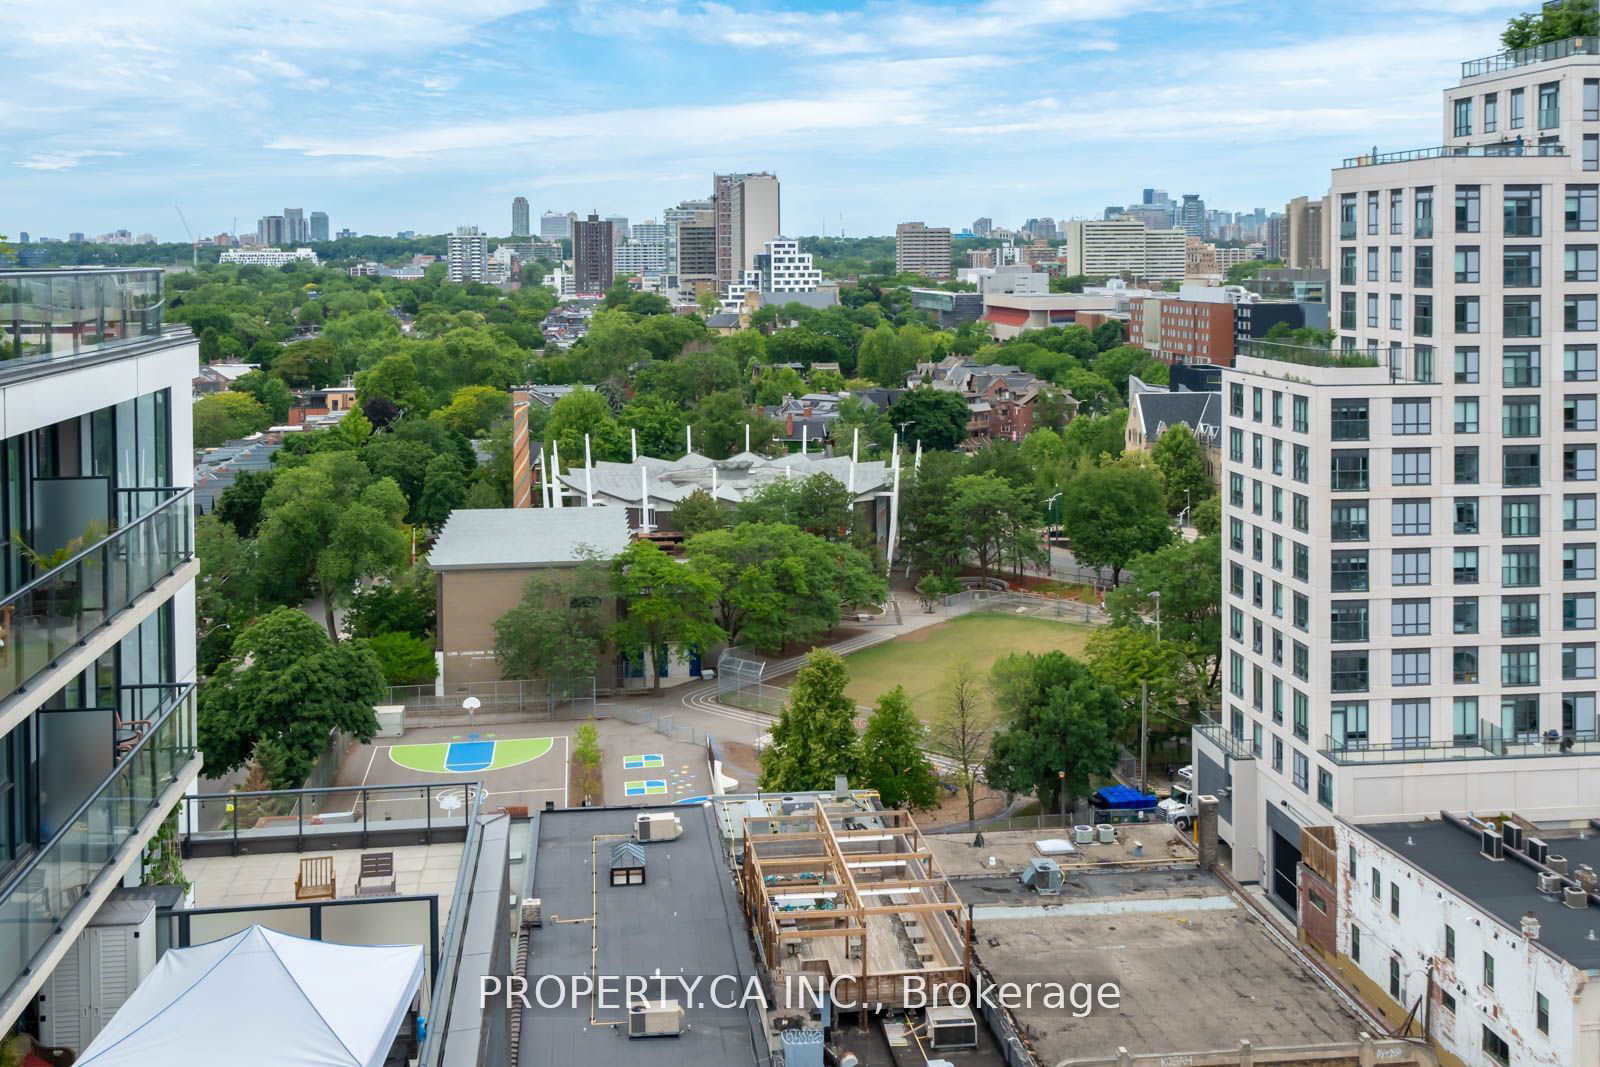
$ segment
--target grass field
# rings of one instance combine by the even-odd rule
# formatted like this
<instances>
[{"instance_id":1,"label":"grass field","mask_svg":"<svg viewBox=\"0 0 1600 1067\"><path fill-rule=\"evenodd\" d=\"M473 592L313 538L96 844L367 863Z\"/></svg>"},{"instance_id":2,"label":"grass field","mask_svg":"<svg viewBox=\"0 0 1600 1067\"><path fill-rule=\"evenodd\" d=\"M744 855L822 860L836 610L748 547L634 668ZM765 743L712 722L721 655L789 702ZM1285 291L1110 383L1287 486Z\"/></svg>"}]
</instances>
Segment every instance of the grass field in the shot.
<instances>
[{"instance_id":1,"label":"grass field","mask_svg":"<svg viewBox=\"0 0 1600 1067\"><path fill-rule=\"evenodd\" d=\"M860 705L871 706L881 694L897 684L905 688L918 715L926 719L938 708L947 670L959 660L966 659L978 673L985 674L996 660L1011 653L1061 651L1075 656L1081 652L1091 628L1086 626L985 612L975 612L907 634L845 657L851 680L847 693Z\"/></svg>"}]
</instances>

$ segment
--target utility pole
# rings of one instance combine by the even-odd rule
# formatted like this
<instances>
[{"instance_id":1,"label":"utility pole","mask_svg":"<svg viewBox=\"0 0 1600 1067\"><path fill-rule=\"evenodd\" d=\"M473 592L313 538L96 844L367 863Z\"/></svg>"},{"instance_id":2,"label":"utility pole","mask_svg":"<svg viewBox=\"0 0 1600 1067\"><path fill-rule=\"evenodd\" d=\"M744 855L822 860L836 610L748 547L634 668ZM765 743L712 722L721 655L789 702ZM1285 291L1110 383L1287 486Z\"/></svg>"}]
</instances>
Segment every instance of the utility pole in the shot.
<instances>
[{"instance_id":1,"label":"utility pole","mask_svg":"<svg viewBox=\"0 0 1600 1067\"><path fill-rule=\"evenodd\" d=\"M1139 760L1141 784L1141 792L1148 793L1148 683L1141 680L1140 756ZM1155 602L1155 622L1156 642L1158 649L1161 641L1160 607L1161 595L1160 590L1153 590L1150 595Z\"/></svg>"}]
</instances>

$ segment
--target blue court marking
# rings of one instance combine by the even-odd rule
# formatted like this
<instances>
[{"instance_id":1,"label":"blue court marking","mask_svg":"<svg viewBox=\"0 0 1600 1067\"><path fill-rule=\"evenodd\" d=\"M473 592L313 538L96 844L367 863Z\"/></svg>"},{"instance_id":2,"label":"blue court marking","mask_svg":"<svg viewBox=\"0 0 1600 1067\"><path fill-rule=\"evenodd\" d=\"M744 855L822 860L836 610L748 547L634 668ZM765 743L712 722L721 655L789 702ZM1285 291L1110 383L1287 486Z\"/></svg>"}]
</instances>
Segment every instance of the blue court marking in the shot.
<instances>
[{"instance_id":1,"label":"blue court marking","mask_svg":"<svg viewBox=\"0 0 1600 1067\"><path fill-rule=\"evenodd\" d=\"M495 741L471 741L469 742L453 742L449 745L444 763L444 770L452 772L470 772L484 770L491 765L494 755Z\"/></svg>"},{"instance_id":2,"label":"blue court marking","mask_svg":"<svg viewBox=\"0 0 1600 1067\"><path fill-rule=\"evenodd\" d=\"M663 767L665 758L659 754L643 754L641 755L632 755L624 757L624 769L633 770Z\"/></svg>"}]
</instances>

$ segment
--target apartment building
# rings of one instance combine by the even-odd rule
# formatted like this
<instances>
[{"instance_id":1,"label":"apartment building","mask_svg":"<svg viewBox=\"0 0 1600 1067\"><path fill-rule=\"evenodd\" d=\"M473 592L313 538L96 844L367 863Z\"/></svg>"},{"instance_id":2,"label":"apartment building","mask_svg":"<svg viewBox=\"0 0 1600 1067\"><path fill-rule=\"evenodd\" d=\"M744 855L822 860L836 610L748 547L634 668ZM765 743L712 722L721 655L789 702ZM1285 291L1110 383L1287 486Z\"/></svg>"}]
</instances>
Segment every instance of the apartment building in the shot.
<instances>
[{"instance_id":1,"label":"apartment building","mask_svg":"<svg viewBox=\"0 0 1600 1067\"><path fill-rule=\"evenodd\" d=\"M601 296L612 286L614 278L614 259L613 250L614 228L610 221L601 219L597 214L591 213L586 220L579 220L573 223L572 237L573 241L574 281L578 296Z\"/></svg>"},{"instance_id":2,"label":"apartment building","mask_svg":"<svg viewBox=\"0 0 1600 1067\"><path fill-rule=\"evenodd\" d=\"M1307 197L1298 197L1288 202L1283 217L1280 241L1280 252L1288 268L1327 268L1325 249L1328 208L1328 198L1311 199Z\"/></svg>"},{"instance_id":3,"label":"apartment building","mask_svg":"<svg viewBox=\"0 0 1600 1067\"><path fill-rule=\"evenodd\" d=\"M708 288L714 286L716 275L716 228L714 204L711 199L681 201L677 206L663 210L662 223L666 230L667 260L667 282L669 286L692 290L698 286Z\"/></svg>"},{"instance_id":4,"label":"apartment building","mask_svg":"<svg viewBox=\"0 0 1600 1067\"><path fill-rule=\"evenodd\" d=\"M712 199L715 219L716 284L720 290L742 281L744 272L754 268L754 258L767 242L781 236L780 188L777 177L769 173L714 174Z\"/></svg>"},{"instance_id":5,"label":"apartment building","mask_svg":"<svg viewBox=\"0 0 1600 1067\"><path fill-rule=\"evenodd\" d=\"M1198 791L1223 797L1219 826L1239 878L1260 881L1292 912L1301 828L1333 820L1416 820L1446 810L1511 810L1554 822L1588 817L1586 781L1600 766L1596 713L1597 475L1600 314L1600 40L1582 38L1468 62L1444 97L1443 146L1351 158L1333 172L1329 234L1337 340L1332 351L1252 344L1224 374L1223 709L1219 721L1196 730Z\"/></svg>"},{"instance_id":6,"label":"apartment building","mask_svg":"<svg viewBox=\"0 0 1600 1067\"><path fill-rule=\"evenodd\" d=\"M450 235L447 242L447 275L450 282L463 283L471 281L482 282L486 279L488 258L487 237L475 226L458 226L454 234Z\"/></svg>"},{"instance_id":7,"label":"apartment building","mask_svg":"<svg viewBox=\"0 0 1600 1067\"><path fill-rule=\"evenodd\" d=\"M1307 322L1307 308L1297 303L1267 301L1240 286L1213 286L1185 283L1176 294L1153 294L1137 299L1138 308L1129 307L1128 343L1143 347L1168 363L1205 363L1230 366L1240 345L1252 339L1264 337L1279 322L1293 329L1308 325L1325 325L1325 314Z\"/></svg>"},{"instance_id":8,"label":"apartment building","mask_svg":"<svg viewBox=\"0 0 1600 1067\"><path fill-rule=\"evenodd\" d=\"M763 251L755 257L755 269L760 275L760 290L766 292L778 292L793 293L814 291L822 284L822 273L813 266L813 256L809 253L801 252L798 241L780 237L766 242Z\"/></svg>"},{"instance_id":9,"label":"apartment building","mask_svg":"<svg viewBox=\"0 0 1600 1067\"><path fill-rule=\"evenodd\" d=\"M1141 222L1126 218L1107 220L1073 220L1067 224L1065 259L1067 274L1096 277L1123 275L1154 281L1180 280L1185 277L1187 265L1187 235L1182 228L1151 230Z\"/></svg>"},{"instance_id":10,"label":"apartment building","mask_svg":"<svg viewBox=\"0 0 1600 1067\"><path fill-rule=\"evenodd\" d=\"M198 346L187 327L164 326L161 270L0 271L0 406L5 413L0 450L0 521L10 533L0 554L0 815L0 1025L9 1026L32 1007L33 999L113 889L140 874L140 856L200 773L194 723L195 627L190 391L198 366Z\"/></svg>"},{"instance_id":11,"label":"apartment building","mask_svg":"<svg viewBox=\"0 0 1600 1067\"><path fill-rule=\"evenodd\" d=\"M219 262L243 265L256 265L270 267L279 267L289 263L304 262L315 267L320 263L315 252L309 248L300 248L291 250L271 247L248 249L229 249L219 254Z\"/></svg>"},{"instance_id":12,"label":"apartment building","mask_svg":"<svg viewBox=\"0 0 1600 1067\"><path fill-rule=\"evenodd\" d=\"M935 279L949 278L951 274L951 230L947 227L930 227L919 221L898 224L896 228L896 273L912 273Z\"/></svg>"}]
</instances>

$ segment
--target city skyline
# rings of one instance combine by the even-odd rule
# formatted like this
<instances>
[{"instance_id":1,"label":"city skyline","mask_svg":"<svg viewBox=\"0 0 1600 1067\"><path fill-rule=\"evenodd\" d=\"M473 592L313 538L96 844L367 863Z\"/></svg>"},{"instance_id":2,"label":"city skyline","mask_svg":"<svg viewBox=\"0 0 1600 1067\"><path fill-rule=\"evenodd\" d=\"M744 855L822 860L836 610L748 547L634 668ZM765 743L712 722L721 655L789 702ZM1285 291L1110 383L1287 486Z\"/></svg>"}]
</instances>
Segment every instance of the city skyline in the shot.
<instances>
[{"instance_id":1,"label":"city skyline","mask_svg":"<svg viewBox=\"0 0 1600 1067\"><path fill-rule=\"evenodd\" d=\"M786 176L785 228L793 234L885 235L914 217L959 230L982 214L1016 227L1028 216L1097 217L1107 204L1133 202L1144 185L1200 194L1213 207L1244 211L1327 189L1327 170L1383 132L1383 149L1438 144L1437 87L1453 80L1458 61L1497 51L1499 28L1522 4L1435 0L1405 8L1369 0L1332 12L1305 12L1293 27L1267 26L1240 0L1020 3L876 5L858 9L799 2L740 8L676 5L534 8L514 0L476 0L451 11L408 5L309 12L285 7L226 20L194 18L181 3L150 14L88 4L69 38L42 9L16 13L6 53L18 89L0 115L11 150L0 165L0 232L55 236L123 227L181 241L175 201L199 235L248 228L260 203L313 202L359 233L448 232L467 219L494 233L506 227L510 197L527 196L531 210L591 210L643 219L700 190L711 172L771 170ZM236 56L196 81L189 65L200 54ZM985 94L983 85L1030 85L1029 93ZM1027 155L994 150L1011 138Z\"/></svg>"}]
</instances>

